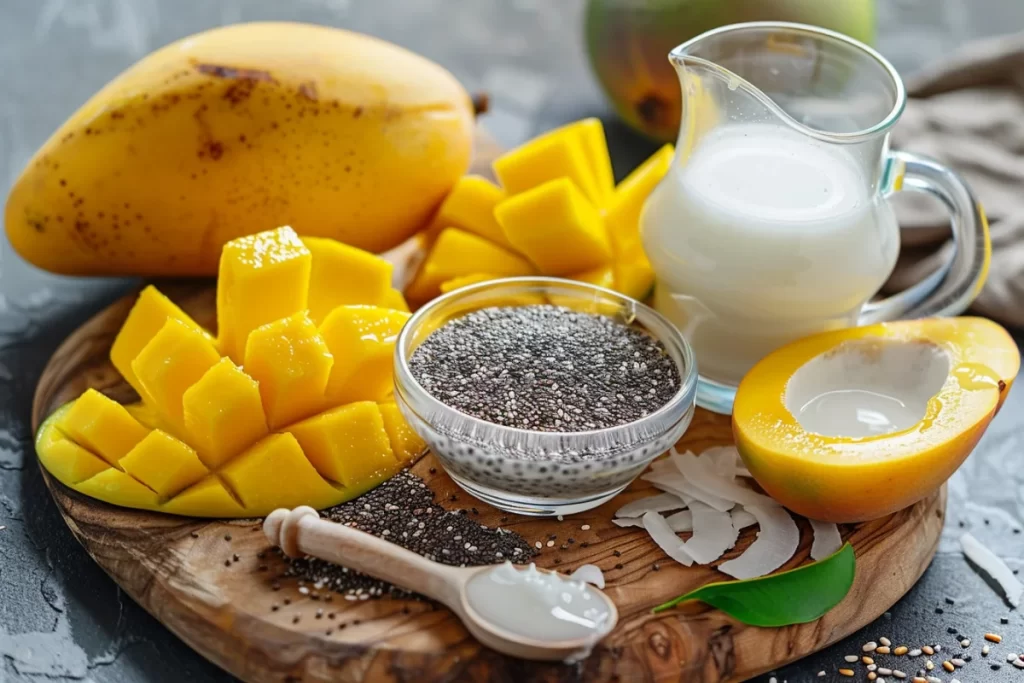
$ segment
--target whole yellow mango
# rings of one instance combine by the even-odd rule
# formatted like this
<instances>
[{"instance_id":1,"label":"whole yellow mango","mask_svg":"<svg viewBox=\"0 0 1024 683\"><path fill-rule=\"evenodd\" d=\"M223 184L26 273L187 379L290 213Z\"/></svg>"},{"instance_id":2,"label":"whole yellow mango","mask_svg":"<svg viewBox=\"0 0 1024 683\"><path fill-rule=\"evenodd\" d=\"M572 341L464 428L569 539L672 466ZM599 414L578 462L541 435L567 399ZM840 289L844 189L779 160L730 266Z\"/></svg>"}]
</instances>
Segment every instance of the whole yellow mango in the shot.
<instances>
[{"instance_id":1,"label":"whole yellow mango","mask_svg":"<svg viewBox=\"0 0 1024 683\"><path fill-rule=\"evenodd\" d=\"M54 272L71 274L214 275L222 245L239 236L289 223L301 234L328 237L371 251L387 250L424 226L450 189L469 166L474 110L469 96L449 72L426 59L376 38L333 28L293 23L252 23L214 29L180 40L151 54L114 79L74 114L39 150L15 184L6 204L6 231L15 250L31 263Z\"/></svg>"}]
</instances>

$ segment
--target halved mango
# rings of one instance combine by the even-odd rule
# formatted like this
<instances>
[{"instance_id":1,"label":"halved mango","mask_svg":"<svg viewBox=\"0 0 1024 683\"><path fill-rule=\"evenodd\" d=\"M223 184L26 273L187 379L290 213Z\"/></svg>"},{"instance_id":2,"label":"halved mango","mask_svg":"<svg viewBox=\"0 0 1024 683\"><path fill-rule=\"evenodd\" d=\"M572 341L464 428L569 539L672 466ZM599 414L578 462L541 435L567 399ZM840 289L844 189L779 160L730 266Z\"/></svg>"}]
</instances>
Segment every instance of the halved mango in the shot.
<instances>
[{"instance_id":1,"label":"halved mango","mask_svg":"<svg viewBox=\"0 0 1024 683\"><path fill-rule=\"evenodd\" d=\"M292 433L270 435L230 462L219 473L228 484L241 498L245 508L253 514L264 515L279 507L291 508L302 505L308 505L318 509L331 506L349 497L344 489L331 486L317 472L306 457Z\"/></svg>"},{"instance_id":2,"label":"halved mango","mask_svg":"<svg viewBox=\"0 0 1024 683\"><path fill-rule=\"evenodd\" d=\"M361 401L335 408L293 425L287 429L296 439L313 467L325 478L348 487L354 487L364 483L383 481L396 471L398 465L378 405L371 401Z\"/></svg>"},{"instance_id":3,"label":"halved mango","mask_svg":"<svg viewBox=\"0 0 1024 683\"><path fill-rule=\"evenodd\" d=\"M388 435L394 455L403 463L410 463L426 450L427 446L425 442L405 420L395 402L389 401L378 404L384 427Z\"/></svg>"},{"instance_id":4,"label":"halved mango","mask_svg":"<svg viewBox=\"0 0 1024 683\"><path fill-rule=\"evenodd\" d=\"M588 199L595 204L600 204L604 194L599 188L594 172L588 162L589 156L576 129L562 128L534 139L506 153L494 161L492 165L496 176L504 189L510 196L527 191L553 180L564 178L572 183Z\"/></svg>"},{"instance_id":5,"label":"halved mango","mask_svg":"<svg viewBox=\"0 0 1024 683\"><path fill-rule=\"evenodd\" d=\"M127 473L157 493L160 498L168 498L205 477L208 471L200 461L194 450L181 441L159 430L153 430L128 453L121 461L121 465Z\"/></svg>"},{"instance_id":6,"label":"halved mango","mask_svg":"<svg viewBox=\"0 0 1024 683\"><path fill-rule=\"evenodd\" d=\"M149 285L142 290L117 335L111 348L110 357L112 363L125 379L140 395L145 400L144 391L130 365L143 348L162 327L168 318L173 318L198 330L203 331L190 317L153 286Z\"/></svg>"},{"instance_id":7,"label":"halved mango","mask_svg":"<svg viewBox=\"0 0 1024 683\"><path fill-rule=\"evenodd\" d=\"M412 301L422 303L440 294L440 284L459 276L483 272L499 274L503 276L517 276L533 274L534 269L527 260L477 235L454 228L446 228L439 235L406 293Z\"/></svg>"},{"instance_id":8,"label":"halved mango","mask_svg":"<svg viewBox=\"0 0 1024 683\"><path fill-rule=\"evenodd\" d=\"M450 227L458 228L478 235L507 249L512 248L505 237L502 229L494 217L494 207L507 196L504 191L483 177L472 175L465 175L457 182L440 207L433 223L440 230Z\"/></svg>"},{"instance_id":9,"label":"halved mango","mask_svg":"<svg viewBox=\"0 0 1024 683\"><path fill-rule=\"evenodd\" d=\"M317 325L337 306L354 304L379 303L387 296L391 286L393 265L389 262L363 250L326 238L303 237L302 241L310 251L312 256L308 295L308 316Z\"/></svg>"},{"instance_id":10,"label":"halved mango","mask_svg":"<svg viewBox=\"0 0 1024 683\"><path fill-rule=\"evenodd\" d=\"M115 468L108 468L83 481L76 484L74 489L84 494L105 501L116 501L116 504L143 509L153 509L160 503L157 493L130 475Z\"/></svg>"},{"instance_id":11,"label":"halved mango","mask_svg":"<svg viewBox=\"0 0 1024 683\"><path fill-rule=\"evenodd\" d=\"M568 178L557 178L499 203L494 213L510 242L545 274L564 276L598 267L610 262L612 254L603 220L599 211L580 192Z\"/></svg>"},{"instance_id":12,"label":"halved mango","mask_svg":"<svg viewBox=\"0 0 1024 683\"><path fill-rule=\"evenodd\" d=\"M181 435L184 429L183 410L183 394L221 359L210 338L199 330L176 319L168 318L161 329L146 345L132 362L131 367L152 405L175 428L176 434Z\"/></svg>"},{"instance_id":13,"label":"halved mango","mask_svg":"<svg viewBox=\"0 0 1024 683\"><path fill-rule=\"evenodd\" d=\"M334 363L326 389L326 396L332 404L343 404L366 400L383 400L393 389L393 357L396 338L409 317L408 313L372 306L343 306L335 309L320 326L320 333L334 358Z\"/></svg>"},{"instance_id":14,"label":"halved mango","mask_svg":"<svg viewBox=\"0 0 1024 683\"><path fill-rule=\"evenodd\" d=\"M312 257L309 250L289 226L233 240L224 246L220 261L217 288L218 341L222 353L237 363L242 363L248 337L251 331L263 325L307 309Z\"/></svg>"},{"instance_id":15,"label":"halved mango","mask_svg":"<svg viewBox=\"0 0 1024 683\"><path fill-rule=\"evenodd\" d=\"M161 509L169 513L190 516L244 517L249 514L227 489L221 479L216 475L211 474L163 503Z\"/></svg>"},{"instance_id":16,"label":"halved mango","mask_svg":"<svg viewBox=\"0 0 1024 683\"><path fill-rule=\"evenodd\" d=\"M195 447L202 462L209 468L216 468L233 456L252 445L268 433L267 421L262 404L259 383L244 372L228 358L222 358L183 394L184 424L191 442Z\"/></svg>"},{"instance_id":17,"label":"halved mango","mask_svg":"<svg viewBox=\"0 0 1024 683\"><path fill-rule=\"evenodd\" d=\"M89 389L77 399L63 415L57 426L62 431L75 442L104 459L109 464L119 467L118 462L146 437L150 430L141 424L120 404L94 389Z\"/></svg>"},{"instance_id":18,"label":"halved mango","mask_svg":"<svg viewBox=\"0 0 1024 683\"><path fill-rule=\"evenodd\" d=\"M765 357L741 381L734 404L733 431L742 459L759 484L783 505L807 517L826 521L855 522L880 517L909 506L937 489L960 465L979 440L1007 394L1020 367L1020 354L1011 336L997 324L981 318L964 317L888 323L823 333L790 344Z\"/></svg>"},{"instance_id":19,"label":"halved mango","mask_svg":"<svg viewBox=\"0 0 1024 683\"><path fill-rule=\"evenodd\" d=\"M258 383L268 425L272 430L304 418L324 408L324 394L335 360L324 340L306 314L302 312L273 322L253 330L250 334L245 352L245 371Z\"/></svg>"}]
</instances>

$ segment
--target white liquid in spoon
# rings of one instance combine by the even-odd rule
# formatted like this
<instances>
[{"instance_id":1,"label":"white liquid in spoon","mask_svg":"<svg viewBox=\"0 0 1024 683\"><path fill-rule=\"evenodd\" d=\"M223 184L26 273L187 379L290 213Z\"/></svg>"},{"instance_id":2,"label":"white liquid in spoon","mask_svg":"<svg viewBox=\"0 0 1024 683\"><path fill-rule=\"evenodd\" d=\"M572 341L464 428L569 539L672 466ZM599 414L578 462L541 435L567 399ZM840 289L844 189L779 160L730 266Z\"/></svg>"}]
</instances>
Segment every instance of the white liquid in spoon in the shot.
<instances>
[{"instance_id":1,"label":"white liquid in spoon","mask_svg":"<svg viewBox=\"0 0 1024 683\"><path fill-rule=\"evenodd\" d=\"M610 630L611 611L606 601L584 582L552 572L541 572L531 563L526 569L517 569L509 561L471 577L466 587L466 596L469 606L491 624L522 637L543 641L587 640L594 644Z\"/></svg>"}]
</instances>

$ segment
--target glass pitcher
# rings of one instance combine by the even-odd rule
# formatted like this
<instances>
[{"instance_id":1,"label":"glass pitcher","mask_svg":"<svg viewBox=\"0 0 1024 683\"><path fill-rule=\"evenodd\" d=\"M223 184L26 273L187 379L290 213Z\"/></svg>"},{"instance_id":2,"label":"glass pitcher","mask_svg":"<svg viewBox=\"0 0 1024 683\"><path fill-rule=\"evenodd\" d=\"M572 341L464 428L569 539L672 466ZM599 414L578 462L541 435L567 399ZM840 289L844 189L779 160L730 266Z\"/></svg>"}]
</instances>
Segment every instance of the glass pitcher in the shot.
<instances>
[{"instance_id":1,"label":"glass pitcher","mask_svg":"<svg viewBox=\"0 0 1024 683\"><path fill-rule=\"evenodd\" d=\"M679 73L683 94L683 113L673 166L647 200L641 218L642 243L656 274L655 307L676 324L695 350L700 374L697 403L716 412L730 413L738 381L761 358L786 343L817 332L899 318L953 315L965 310L981 288L987 272L991 249L984 212L961 177L934 161L888 148L889 131L904 109L906 94L897 71L872 48L841 34L810 26L780 22L754 22L723 27L701 35L675 48L668 57ZM949 262L920 283L887 299L872 300L894 269L901 235L887 197L903 189L927 192L939 199L950 211L956 248Z\"/></svg>"}]
</instances>

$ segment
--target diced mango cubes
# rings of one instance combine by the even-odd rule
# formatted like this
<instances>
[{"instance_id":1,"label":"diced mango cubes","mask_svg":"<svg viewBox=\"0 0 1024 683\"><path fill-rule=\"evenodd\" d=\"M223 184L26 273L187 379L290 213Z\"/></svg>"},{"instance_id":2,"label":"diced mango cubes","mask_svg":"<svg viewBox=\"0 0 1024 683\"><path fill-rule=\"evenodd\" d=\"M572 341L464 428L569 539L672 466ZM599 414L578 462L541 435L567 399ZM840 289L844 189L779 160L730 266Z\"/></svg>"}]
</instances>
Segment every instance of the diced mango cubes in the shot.
<instances>
[{"instance_id":1,"label":"diced mango cubes","mask_svg":"<svg viewBox=\"0 0 1024 683\"><path fill-rule=\"evenodd\" d=\"M379 257L321 238L309 238L307 248L288 227L237 240L225 246L218 292L220 335L216 341L180 308L153 288L143 289L111 351L112 361L144 400L124 406L91 389L53 413L41 426L36 443L41 463L56 479L82 493L118 505L192 516L255 517L279 508L306 505L323 508L354 498L397 472L422 452L422 444L393 406L382 408L374 401L391 399L394 349L397 334L410 316L402 293L391 286L391 265ZM320 330L309 315L322 316ZM525 268L530 266L519 256L510 256Z\"/></svg>"},{"instance_id":2,"label":"diced mango cubes","mask_svg":"<svg viewBox=\"0 0 1024 683\"><path fill-rule=\"evenodd\" d=\"M527 260L475 234L454 228L447 228L440 233L407 293L411 300L421 303L440 294L440 284L459 276L482 272L492 273L506 277L532 274L535 270Z\"/></svg>"},{"instance_id":3,"label":"diced mango cubes","mask_svg":"<svg viewBox=\"0 0 1024 683\"><path fill-rule=\"evenodd\" d=\"M152 405L168 418L171 424L180 429L184 428L182 400L184 392L201 378L203 374L220 360L220 356L209 338L199 330L178 320L169 318L161 329L138 354L131 366Z\"/></svg>"},{"instance_id":4,"label":"diced mango cubes","mask_svg":"<svg viewBox=\"0 0 1024 683\"><path fill-rule=\"evenodd\" d=\"M223 358L184 393L183 400L185 429L201 460L208 468L215 468L268 434L268 429L258 382L245 373L228 358Z\"/></svg>"},{"instance_id":5,"label":"diced mango cubes","mask_svg":"<svg viewBox=\"0 0 1024 683\"><path fill-rule=\"evenodd\" d=\"M369 401L362 401L338 407L291 426L287 431L296 438L306 456L320 475L329 480L337 482L347 487L357 487L362 482L381 481L392 473L398 464L394 455L381 413L376 403Z\"/></svg>"},{"instance_id":6,"label":"diced mango cubes","mask_svg":"<svg viewBox=\"0 0 1024 683\"><path fill-rule=\"evenodd\" d=\"M308 316L317 325L337 306L369 303L378 304L390 295L393 264L365 251L327 238L304 237L302 241L312 254L308 302Z\"/></svg>"},{"instance_id":7,"label":"diced mango cubes","mask_svg":"<svg viewBox=\"0 0 1024 683\"><path fill-rule=\"evenodd\" d=\"M128 315L113 343L110 353L112 363L125 379L141 396L145 400L144 392L131 366L132 362L151 339L164 325L169 317L201 330L199 326L176 305L151 285L143 289Z\"/></svg>"},{"instance_id":8,"label":"diced mango cubes","mask_svg":"<svg viewBox=\"0 0 1024 683\"><path fill-rule=\"evenodd\" d=\"M120 462L124 471L157 493L160 498L168 498L203 478L208 472L192 448L175 438L159 430L153 430L128 453Z\"/></svg>"},{"instance_id":9,"label":"diced mango cubes","mask_svg":"<svg viewBox=\"0 0 1024 683\"><path fill-rule=\"evenodd\" d=\"M553 275L563 276L595 268L609 262L612 256L607 234L600 212L586 199L568 178L559 178L512 197L499 204L495 211L496 218L503 228L510 242L543 272Z\"/></svg>"},{"instance_id":10,"label":"diced mango cubes","mask_svg":"<svg viewBox=\"0 0 1024 683\"><path fill-rule=\"evenodd\" d=\"M485 282L501 278L502 276L489 273L475 273L469 275L459 276L441 283L440 288L441 293L447 293L469 285Z\"/></svg>"},{"instance_id":11,"label":"diced mango cubes","mask_svg":"<svg viewBox=\"0 0 1024 683\"><path fill-rule=\"evenodd\" d=\"M309 250L289 226L233 240L224 246L220 260L217 287L218 341L223 353L237 363L243 362L248 335L256 328L307 309L312 256Z\"/></svg>"},{"instance_id":12,"label":"diced mango cubes","mask_svg":"<svg viewBox=\"0 0 1024 683\"><path fill-rule=\"evenodd\" d=\"M58 424L59 429L76 443L105 459L111 465L117 467L120 460L141 441L147 436L149 430L143 426L120 404L94 389L89 389L73 403Z\"/></svg>"},{"instance_id":13,"label":"diced mango cubes","mask_svg":"<svg viewBox=\"0 0 1024 683\"><path fill-rule=\"evenodd\" d=\"M271 510L277 507L293 508L302 505L307 505L317 508L329 507L347 498L344 489L333 487L322 478L310 463L293 434L284 433L270 435L230 462L219 473L231 488L238 494L247 509L260 510Z\"/></svg>"},{"instance_id":14,"label":"diced mango cubes","mask_svg":"<svg viewBox=\"0 0 1024 683\"><path fill-rule=\"evenodd\" d=\"M399 311L369 306L343 306L335 309L321 325L320 333L335 360L326 389L327 398L335 405L365 400L381 400L393 389L393 360L395 340L410 315Z\"/></svg>"},{"instance_id":15,"label":"diced mango cubes","mask_svg":"<svg viewBox=\"0 0 1024 683\"><path fill-rule=\"evenodd\" d=\"M512 246L507 240L501 227L494 218L494 207L505 198L505 192L485 178L474 175L465 175L457 182L440 207L433 223L440 229L453 227L473 233L507 249L511 250Z\"/></svg>"},{"instance_id":16,"label":"diced mango cubes","mask_svg":"<svg viewBox=\"0 0 1024 683\"><path fill-rule=\"evenodd\" d=\"M258 383L269 427L275 429L308 416L324 407L324 393L335 361L327 345L305 313L299 313L273 322L256 329L250 334L246 348L244 366L248 374Z\"/></svg>"},{"instance_id":17,"label":"diced mango cubes","mask_svg":"<svg viewBox=\"0 0 1024 683\"><path fill-rule=\"evenodd\" d=\"M610 265L604 265L590 270L575 274L572 279L601 287L610 289L614 287L615 280L614 277L614 268Z\"/></svg>"},{"instance_id":18,"label":"diced mango cubes","mask_svg":"<svg viewBox=\"0 0 1024 683\"><path fill-rule=\"evenodd\" d=\"M609 234L616 249L625 249L640 239L639 226L642 209L646 199L667 173L673 161L674 149L672 145L665 145L638 167L617 186L607 209L606 218Z\"/></svg>"},{"instance_id":19,"label":"diced mango cubes","mask_svg":"<svg viewBox=\"0 0 1024 683\"><path fill-rule=\"evenodd\" d=\"M564 128L541 136L501 156L493 162L493 169L502 186L509 195L519 194L556 179L567 179L595 204L599 204L604 194L599 189L595 177L588 161L589 155L585 150L580 137L576 130Z\"/></svg>"}]
</instances>

